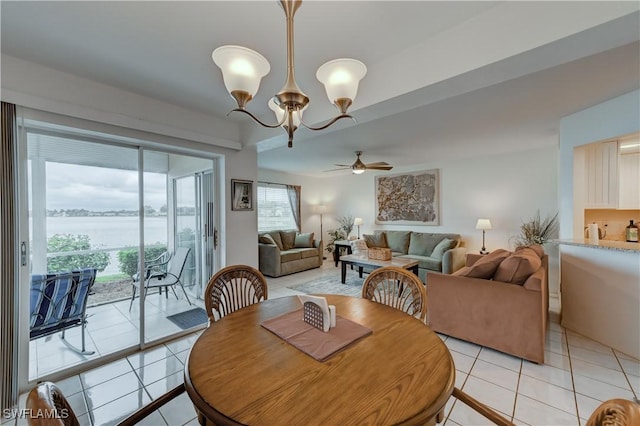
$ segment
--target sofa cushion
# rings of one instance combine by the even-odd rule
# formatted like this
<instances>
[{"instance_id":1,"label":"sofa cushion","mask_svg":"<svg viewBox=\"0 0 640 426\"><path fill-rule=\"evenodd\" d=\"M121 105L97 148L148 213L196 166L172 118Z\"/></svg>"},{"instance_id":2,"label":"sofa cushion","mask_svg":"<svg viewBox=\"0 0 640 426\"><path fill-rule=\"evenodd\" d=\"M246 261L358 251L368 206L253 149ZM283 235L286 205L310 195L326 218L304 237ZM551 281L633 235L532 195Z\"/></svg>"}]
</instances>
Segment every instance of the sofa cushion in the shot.
<instances>
[{"instance_id":1,"label":"sofa cushion","mask_svg":"<svg viewBox=\"0 0 640 426\"><path fill-rule=\"evenodd\" d=\"M426 269L435 271L440 272L442 269L442 260L426 256L414 255L401 255L397 257L401 258L405 258L419 261L418 267L422 269Z\"/></svg>"},{"instance_id":2,"label":"sofa cushion","mask_svg":"<svg viewBox=\"0 0 640 426\"><path fill-rule=\"evenodd\" d=\"M281 253L281 263L284 263L301 259L302 257L300 249L291 249L293 250L289 250L283 251Z\"/></svg>"},{"instance_id":3,"label":"sofa cushion","mask_svg":"<svg viewBox=\"0 0 640 426\"><path fill-rule=\"evenodd\" d=\"M293 230L289 231L280 231L280 236L282 243L283 249L285 250L289 250L294 248L295 246L295 242L297 231Z\"/></svg>"},{"instance_id":4,"label":"sofa cushion","mask_svg":"<svg viewBox=\"0 0 640 426\"><path fill-rule=\"evenodd\" d=\"M476 261L473 265L461 269L454 275L463 276L471 278L490 279L493 277L500 264L512 254L508 251L503 249L497 249Z\"/></svg>"},{"instance_id":5,"label":"sofa cushion","mask_svg":"<svg viewBox=\"0 0 640 426\"><path fill-rule=\"evenodd\" d=\"M433 250L430 256L437 259L441 259L444 255L445 252L457 246L458 242L457 240L446 237L438 243Z\"/></svg>"},{"instance_id":6,"label":"sofa cushion","mask_svg":"<svg viewBox=\"0 0 640 426\"><path fill-rule=\"evenodd\" d=\"M409 246L411 231L383 231L386 237L387 245L393 252L397 252L403 254L407 254Z\"/></svg>"},{"instance_id":7,"label":"sofa cushion","mask_svg":"<svg viewBox=\"0 0 640 426\"><path fill-rule=\"evenodd\" d=\"M259 235L259 243L274 245L277 245L273 238L270 234Z\"/></svg>"},{"instance_id":8,"label":"sofa cushion","mask_svg":"<svg viewBox=\"0 0 640 426\"><path fill-rule=\"evenodd\" d=\"M366 254L368 250L365 240L361 239L357 239L350 242L351 248L353 254Z\"/></svg>"},{"instance_id":9,"label":"sofa cushion","mask_svg":"<svg viewBox=\"0 0 640 426\"><path fill-rule=\"evenodd\" d=\"M318 249L314 248L300 248L302 249L298 249L302 259L308 258L317 257L319 256Z\"/></svg>"},{"instance_id":10,"label":"sofa cushion","mask_svg":"<svg viewBox=\"0 0 640 426\"><path fill-rule=\"evenodd\" d=\"M500 263L493 277L495 281L523 285L527 278L541 267L541 259L533 249L528 248L524 248L512 254Z\"/></svg>"},{"instance_id":11,"label":"sofa cushion","mask_svg":"<svg viewBox=\"0 0 640 426\"><path fill-rule=\"evenodd\" d=\"M378 234L371 235L367 234L363 234L363 237L368 248L376 247L381 248L388 248L386 237L386 233L376 233Z\"/></svg>"},{"instance_id":12,"label":"sofa cushion","mask_svg":"<svg viewBox=\"0 0 640 426\"><path fill-rule=\"evenodd\" d=\"M295 235L294 247L297 248L311 248L313 247L314 237L314 233L299 233Z\"/></svg>"},{"instance_id":13,"label":"sofa cushion","mask_svg":"<svg viewBox=\"0 0 640 426\"><path fill-rule=\"evenodd\" d=\"M414 255L427 256L431 256L432 252L439 242L443 240L446 236L442 234L420 233L412 232L411 235L409 247L408 254Z\"/></svg>"},{"instance_id":14,"label":"sofa cushion","mask_svg":"<svg viewBox=\"0 0 640 426\"><path fill-rule=\"evenodd\" d=\"M517 252L523 249L528 248L532 250L541 258L543 257L545 253L544 250L543 246L542 246L538 244L530 244L532 245L518 247L513 251Z\"/></svg>"}]
</instances>

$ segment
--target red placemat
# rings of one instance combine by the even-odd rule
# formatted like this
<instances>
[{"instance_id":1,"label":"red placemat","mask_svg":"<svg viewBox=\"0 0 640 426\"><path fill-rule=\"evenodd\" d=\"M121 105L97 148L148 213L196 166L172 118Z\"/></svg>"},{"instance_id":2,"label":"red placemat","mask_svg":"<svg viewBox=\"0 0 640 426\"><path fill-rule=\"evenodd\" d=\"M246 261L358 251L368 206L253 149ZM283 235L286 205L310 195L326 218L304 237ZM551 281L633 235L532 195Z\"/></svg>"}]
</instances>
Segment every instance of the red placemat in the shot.
<instances>
[{"instance_id":1,"label":"red placemat","mask_svg":"<svg viewBox=\"0 0 640 426\"><path fill-rule=\"evenodd\" d=\"M302 309L285 314L263 321L261 325L287 342L318 361L324 361L342 349L361 338L371 334L373 330L340 316L336 316L336 326L331 328L328 332L324 332L304 322Z\"/></svg>"}]
</instances>

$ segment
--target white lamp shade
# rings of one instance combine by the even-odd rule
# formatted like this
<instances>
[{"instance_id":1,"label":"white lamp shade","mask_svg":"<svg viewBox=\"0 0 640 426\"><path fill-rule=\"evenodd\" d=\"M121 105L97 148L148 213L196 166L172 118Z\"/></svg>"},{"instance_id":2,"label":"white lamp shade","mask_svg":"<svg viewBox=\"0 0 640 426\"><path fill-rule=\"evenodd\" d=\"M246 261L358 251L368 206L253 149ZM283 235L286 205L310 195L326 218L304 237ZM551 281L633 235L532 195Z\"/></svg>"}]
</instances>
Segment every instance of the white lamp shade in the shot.
<instances>
[{"instance_id":1,"label":"white lamp shade","mask_svg":"<svg viewBox=\"0 0 640 426\"><path fill-rule=\"evenodd\" d=\"M285 110L281 108L275 103L274 98L271 98L268 103L269 108L275 113L277 121L278 123L282 120L285 113ZM303 115L304 111L309 104L307 104L299 113L295 112L293 114L293 123L295 127L300 127L300 117ZM286 121L285 121L282 126L288 125Z\"/></svg>"},{"instance_id":2,"label":"white lamp shade","mask_svg":"<svg viewBox=\"0 0 640 426\"><path fill-rule=\"evenodd\" d=\"M364 223L362 218L356 217L354 220L354 224L355 226L359 226L363 224Z\"/></svg>"},{"instance_id":3,"label":"white lamp shade","mask_svg":"<svg viewBox=\"0 0 640 426\"><path fill-rule=\"evenodd\" d=\"M327 212L327 206L325 205L317 205L313 207L315 208L314 209L315 213L323 214Z\"/></svg>"},{"instance_id":4,"label":"white lamp shade","mask_svg":"<svg viewBox=\"0 0 640 426\"><path fill-rule=\"evenodd\" d=\"M354 100L357 94L359 81L366 75L367 69L363 63L354 59L343 58L330 61L320 66L316 74L317 79L324 84L326 92L330 102L334 103L337 99L346 98Z\"/></svg>"},{"instance_id":5,"label":"white lamp shade","mask_svg":"<svg viewBox=\"0 0 640 426\"><path fill-rule=\"evenodd\" d=\"M213 51L212 56L213 61L222 71L225 86L229 93L236 90L245 91L253 96L257 93L262 77L269 73L270 69L270 63L260 54L250 49L240 46L229 45L219 47Z\"/></svg>"},{"instance_id":6,"label":"white lamp shade","mask_svg":"<svg viewBox=\"0 0 640 426\"><path fill-rule=\"evenodd\" d=\"M490 220L488 219L478 219L476 225L476 229L484 230L488 230L492 229Z\"/></svg>"}]
</instances>

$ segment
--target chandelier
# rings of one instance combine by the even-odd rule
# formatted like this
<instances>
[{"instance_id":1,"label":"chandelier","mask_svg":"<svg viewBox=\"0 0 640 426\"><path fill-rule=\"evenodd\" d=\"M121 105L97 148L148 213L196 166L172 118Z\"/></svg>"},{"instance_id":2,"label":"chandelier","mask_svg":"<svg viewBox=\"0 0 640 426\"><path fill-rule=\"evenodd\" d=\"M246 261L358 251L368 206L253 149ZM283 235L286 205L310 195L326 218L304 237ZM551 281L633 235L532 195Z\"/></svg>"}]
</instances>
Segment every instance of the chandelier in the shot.
<instances>
[{"instance_id":1,"label":"chandelier","mask_svg":"<svg viewBox=\"0 0 640 426\"><path fill-rule=\"evenodd\" d=\"M318 68L316 75L317 79L324 84L328 98L337 107L339 114L320 127L313 127L305 123L301 117L310 100L298 86L295 80L293 39L294 15L303 0L279 0L286 16L287 36L287 75L285 85L268 103L269 108L275 112L277 124L266 124L246 109L246 105L257 93L261 80L270 70L270 64L261 54L245 47L232 45L222 46L213 51L212 58L215 64L221 69L225 86L229 93L236 101L237 107L229 112L240 112L245 113L262 126L269 128L283 127L288 136L288 147L292 148L294 132L301 125L311 130L323 130L343 118L354 118L346 112L356 97L359 82L367 72L366 66L358 60L345 58L329 61Z\"/></svg>"}]
</instances>

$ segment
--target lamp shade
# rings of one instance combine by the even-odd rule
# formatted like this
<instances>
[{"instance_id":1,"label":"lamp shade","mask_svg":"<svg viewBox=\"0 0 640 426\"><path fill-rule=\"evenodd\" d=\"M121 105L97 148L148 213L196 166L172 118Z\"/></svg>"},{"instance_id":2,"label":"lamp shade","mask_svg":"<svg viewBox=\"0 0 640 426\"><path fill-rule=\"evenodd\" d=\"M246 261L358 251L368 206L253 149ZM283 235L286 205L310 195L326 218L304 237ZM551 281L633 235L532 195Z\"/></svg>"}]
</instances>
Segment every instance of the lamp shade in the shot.
<instances>
[{"instance_id":1,"label":"lamp shade","mask_svg":"<svg viewBox=\"0 0 640 426\"><path fill-rule=\"evenodd\" d=\"M476 225L476 229L484 230L488 230L492 229L490 220L488 219L478 219Z\"/></svg>"},{"instance_id":2,"label":"lamp shade","mask_svg":"<svg viewBox=\"0 0 640 426\"><path fill-rule=\"evenodd\" d=\"M257 93L262 77L269 73L270 69L270 64L261 54L245 47L232 45L228 45L219 47L213 51L212 58L215 64L221 69L225 86L229 93L236 91L244 91L249 93L253 97Z\"/></svg>"},{"instance_id":3,"label":"lamp shade","mask_svg":"<svg viewBox=\"0 0 640 426\"><path fill-rule=\"evenodd\" d=\"M356 217L354 220L354 224L355 226L359 226L363 224L364 223L362 218Z\"/></svg>"},{"instance_id":4,"label":"lamp shade","mask_svg":"<svg viewBox=\"0 0 640 426\"><path fill-rule=\"evenodd\" d=\"M321 205L315 205L314 208L314 212L319 214L323 214L327 212L327 206L325 205Z\"/></svg>"},{"instance_id":5,"label":"lamp shade","mask_svg":"<svg viewBox=\"0 0 640 426\"><path fill-rule=\"evenodd\" d=\"M354 100L357 94L359 82L366 74L367 70L366 66L360 61L353 59L344 58L330 61L320 66L316 74L317 79L324 85L329 100L333 103L337 100L343 98Z\"/></svg>"}]
</instances>

